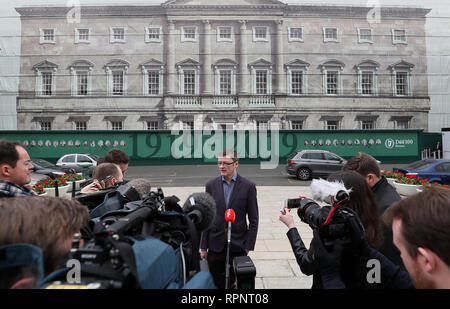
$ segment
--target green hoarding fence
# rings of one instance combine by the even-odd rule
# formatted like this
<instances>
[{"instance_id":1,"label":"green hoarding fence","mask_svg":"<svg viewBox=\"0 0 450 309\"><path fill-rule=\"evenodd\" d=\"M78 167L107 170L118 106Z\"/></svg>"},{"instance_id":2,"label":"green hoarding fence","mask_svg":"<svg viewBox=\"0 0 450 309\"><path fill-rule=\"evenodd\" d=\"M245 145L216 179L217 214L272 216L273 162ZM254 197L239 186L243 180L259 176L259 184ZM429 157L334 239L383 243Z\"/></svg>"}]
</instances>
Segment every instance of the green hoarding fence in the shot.
<instances>
[{"instance_id":1,"label":"green hoarding fence","mask_svg":"<svg viewBox=\"0 0 450 309\"><path fill-rule=\"evenodd\" d=\"M383 163L408 163L420 159L421 151L424 147L424 141L429 142L439 140L440 134L423 133L423 130L335 130L331 131L317 130L283 130L255 131L249 130L223 131L210 131L192 130L182 131L156 130L153 131L0 131L0 139L20 141L27 150L32 158L41 158L54 162L64 154L73 153L90 153L103 156L112 148L118 148L123 150L131 157L132 165L191 164L206 164L216 162L216 157L219 150L225 148L234 148L238 151L241 163L258 163L263 162L275 164L284 164L289 155L300 149L321 149L330 151L348 159L359 152L365 152L375 157Z\"/></svg>"}]
</instances>

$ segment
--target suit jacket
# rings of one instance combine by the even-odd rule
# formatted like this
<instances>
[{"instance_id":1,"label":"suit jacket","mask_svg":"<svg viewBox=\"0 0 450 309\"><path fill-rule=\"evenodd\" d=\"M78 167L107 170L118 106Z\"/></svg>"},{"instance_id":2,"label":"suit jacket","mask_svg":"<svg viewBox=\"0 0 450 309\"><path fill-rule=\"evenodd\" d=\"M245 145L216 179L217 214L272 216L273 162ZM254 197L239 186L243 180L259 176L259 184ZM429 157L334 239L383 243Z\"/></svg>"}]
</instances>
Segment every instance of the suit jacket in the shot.
<instances>
[{"instance_id":1,"label":"suit jacket","mask_svg":"<svg viewBox=\"0 0 450 309\"><path fill-rule=\"evenodd\" d=\"M230 251L236 252L246 250L253 250L255 245L258 228L259 216L256 187L254 183L238 174L236 180L233 190L231 194L228 207L234 210L236 217L235 221L232 225ZM226 240L227 224L225 220L225 215L226 207L223 189L222 177L220 176L207 182L206 187L206 192L210 194L215 199L216 205L216 216L214 224L211 228L203 233L201 245L201 249L208 250L215 252L220 252L225 248ZM249 223L247 225L247 215Z\"/></svg>"}]
</instances>

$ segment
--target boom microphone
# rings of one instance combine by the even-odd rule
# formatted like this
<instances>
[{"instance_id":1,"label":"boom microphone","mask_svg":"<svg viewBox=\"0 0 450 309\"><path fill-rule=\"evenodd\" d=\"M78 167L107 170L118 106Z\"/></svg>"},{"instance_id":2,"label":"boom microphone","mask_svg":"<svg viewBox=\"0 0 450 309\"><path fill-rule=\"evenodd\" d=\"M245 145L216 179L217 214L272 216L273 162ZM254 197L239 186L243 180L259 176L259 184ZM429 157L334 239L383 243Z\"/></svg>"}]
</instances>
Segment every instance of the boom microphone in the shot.
<instances>
[{"instance_id":1,"label":"boom microphone","mask_svg":"<svg viewBox=\"0 0 450 309\"><path fill-rule=\"evenodd\" d=\"M322 179L313 179L311 183L310 187L313 197L313 199L318 201L325 202L329 204L334 204L334 202L343 200L348 198L349 195L352 190L346 188L343 182L336 181L332 182Z\"/></svg>"},{"instance_id":2,"label":"boom microphone","mask_svg":"<svg viewBox=\"0 0 450 309\"><path fill-rule=\"evenodd\" d=\"M137 179L130 180L126 185L133 187L138 193L139 195L139 199L143 199L144 195L145 195L151 192L151 184L150 180L142 178L135 178Z\"/></svg>"},{"instance_id":3,"label":"boom microphone","mask_svg":"<svg viewBox=\"0 0 450 309\"><path fill-rule=\"evenodd\" d=\"M183 212L189 216L193 220L196 227L198 231L204 231L210 228L213 223L215 219L216 213L216 205L215 201L211 195L203 192L194 193L189 196L185 202L183 206Z\"/></svg>"}]
</instances>

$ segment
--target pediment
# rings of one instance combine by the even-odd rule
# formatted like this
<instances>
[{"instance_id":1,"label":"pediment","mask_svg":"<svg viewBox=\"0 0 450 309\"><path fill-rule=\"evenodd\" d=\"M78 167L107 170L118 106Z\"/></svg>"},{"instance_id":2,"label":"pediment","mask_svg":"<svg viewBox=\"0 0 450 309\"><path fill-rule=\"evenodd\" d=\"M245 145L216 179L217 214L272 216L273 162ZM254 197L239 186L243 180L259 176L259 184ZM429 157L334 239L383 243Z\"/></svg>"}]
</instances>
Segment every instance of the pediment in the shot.
<instances>
[{"instance_id":1,"label":"pediment","mask_svg":"<svg viewBox=\"0 0 450 309\"><path fill-rule=\"evenodd\" d=\"M309 67L310 64L306 62L299 59L295 59L285 64L285 67Z\"/></svg>"},{"instance_id":2,"label":"pediment","mask_svg":"<svg viewBox=\"0 0 450 309\"><path fill-rule=\"evenodd\" d=\"M361 62L355 67L373 67L377 68L381 65L377 62L372 60L365 60Z\"/></svg>"},{"instance_id":3,"label":"pediment","mask_svg":"<svg viewBox=\"0 0 450 309\"><path fill-rule=\"evenodd\" d=\"M91 62L87 60L76 60L78 61L74 61L69 67L70 68L90 68L94 66L95 65Z\"/></svg>"},{"instance_id":4,"label":"pediment","mask_svg":"<svg viewBox=\"0 0 450 309\"><path fill-rule=\"evenodd\" d=\"M160 61L153 58L139 65L139 67L159 67L164 66L164 63Z\"/></svg>"},{"instance_id":5,"label":"pediment","mask_svg":"<svg viewBox=\"0 0 450 309\"><path fill-rule=\"evenodd\" d=\"M177 63L176 62L176 67L188 66L192 66L196 67L200 66L200 63L197 61L191 58L187 58L187 59L181 61Z\"/></svg>"},{"instance_id":6,"label":"pediment","mask_svg":"<svg viewBox=\"0 0 450 309\"><path fill-rule=\"evenodd\" d=\"M326 61L318 66L322 70L326 69L327 68L338 68L342 71L345 66L345 64L344 63L340 61L335 59L331 59L331 60Z\"/></svg>"},{"instance_id":7,"label":"pediment","mask_svg":"<svg viewBox=\"0 0 450 309\"><path fill-rule=\"evenodd\" d=\"M105 64L105 67L128 67L129 65L129 63L127 61L119 59L114 59Z\"/></svg>"},{"instance_id":8,"label":"pediment","mask_svg":"<svg viewBox=\"0 0 450 309\"><path fill-rule=\"evenodd\" d=\"M264 59L259 59L255 61L248 64L249 67L268 67L272 66L272 63Z\"/></svg>"},{"instance_id":9,"label":"pediment","mask_svg":"<svg viewBox=\"0 0 450 309\"><path fill-rule=\"evenodd\" d=\"M33 70L52 69L57 69L58 67L58 65L54 63L47 60L45 60L37 64L32 67Z\"/></svg>"},{"instance_id":10,"label":"pediment","mask_svg":"<svg viewBox=\"0 0 450 309\"><path fill-rule=\"evenodd\" d=\"M399 68L403 68L412 69L414 66L414 64L412 64L403 60L402 60L388 66L389 69Z\"/></svg>"},{"instance_id":11,"label":"pediment","mask_svg":"<svg viewBox=\"0 0 450 309\"><path fill-rule=\"evenodd\" d=\"M217 67L222 66L222 67L229 66L237 66L237 62L231 59L227 58L223 59L221 59L216 61L216 62L212 65Z\"/></svg>"}]
</instances>

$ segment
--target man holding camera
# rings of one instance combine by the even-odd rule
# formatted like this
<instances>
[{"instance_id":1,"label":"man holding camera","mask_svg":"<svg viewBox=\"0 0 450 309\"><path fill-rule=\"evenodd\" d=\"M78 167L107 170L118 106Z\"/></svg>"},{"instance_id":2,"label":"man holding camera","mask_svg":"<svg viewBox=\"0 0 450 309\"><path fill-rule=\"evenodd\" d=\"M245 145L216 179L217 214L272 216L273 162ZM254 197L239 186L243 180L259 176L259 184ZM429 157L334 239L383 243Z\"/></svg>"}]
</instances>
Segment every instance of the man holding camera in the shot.
<instances>
[{"instance_id":1,"label":"man holding camera","mask_svg":"<svg viewBox=\"0 0 450 309\"><path fill-rule=\"evenodd\" d=\"M25 187L26 184L30 183L31 179L30 171L34 168L27 151L21 146L19 142L13 142L5 140L0 140L0 197L4 197L25 196L34 195L33 191Z\"/></svg>"},{"instance_id":2,"label":"man holding camera","mask_svg":"<svg viewBox=\"0 0 450 309\"><path fill-rule=\"evenodd\" d=\"M210 271L218 289L225 289L225 268L227 251L226 236L227 227L225 219L225 211L232 208L237 216L232 226L229 262L232 263L234 257L247 255L249 251L254 249L257 235L259 217L256 186L253 182L237 174L237 169L239 164L236 150L223 150L218 157L218 164L220 176L207 182L206 187L206 192L210 194L214 199L216 203L216 218L213 226L203 234L201 245L201 259L207 259ZM230 282L232 283L236 280L230 264ZM249 225L247 225L247 218L248 217Z\"/></svg>"}]
</instances>

